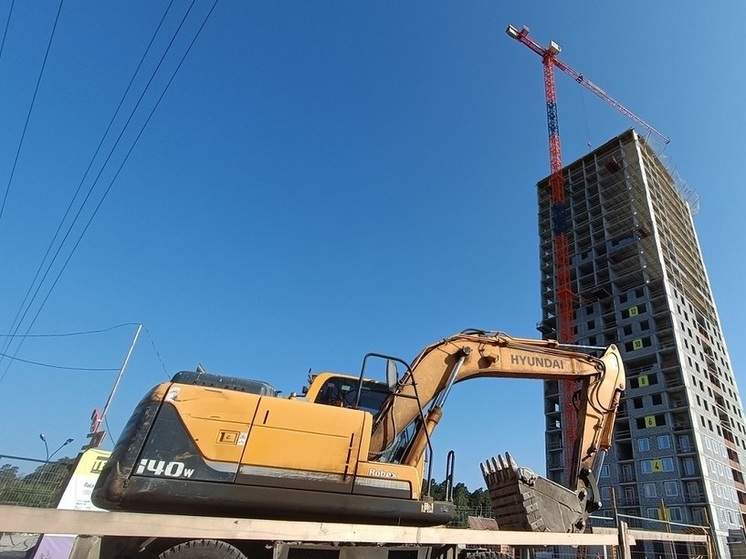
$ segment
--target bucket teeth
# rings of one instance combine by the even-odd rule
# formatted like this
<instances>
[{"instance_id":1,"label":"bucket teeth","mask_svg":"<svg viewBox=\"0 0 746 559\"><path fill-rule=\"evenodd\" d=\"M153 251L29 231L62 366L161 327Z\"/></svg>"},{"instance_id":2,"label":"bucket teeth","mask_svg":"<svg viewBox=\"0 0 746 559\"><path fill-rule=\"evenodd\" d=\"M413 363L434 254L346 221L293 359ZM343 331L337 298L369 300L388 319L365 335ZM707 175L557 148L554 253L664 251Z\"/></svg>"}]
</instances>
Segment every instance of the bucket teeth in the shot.
<instances>
[{"instance_id":1,"label":"bucket teeth","mask_svg":"<svg viewBox=\"0 0 746 559\"><path fill-rule=\"evenodd\" d=\"M510 466L513 470L517 470L518 466L517 464L511 455L507 452L505 453L506 459L509 462Z\"/></svg>"},{"instance_id":2,"label":"bucket teeth","mask_svg":"<svg viewBox=\"0 0 746 559\"><path fill-rule=\"evenodd\" d=\"M480 465L482 472L484 478L496 481L506 481L515 477L519 469L517 464L510 454L506 453L505 458L501 455L489 459Z\"/></svg>"}]
</instances>

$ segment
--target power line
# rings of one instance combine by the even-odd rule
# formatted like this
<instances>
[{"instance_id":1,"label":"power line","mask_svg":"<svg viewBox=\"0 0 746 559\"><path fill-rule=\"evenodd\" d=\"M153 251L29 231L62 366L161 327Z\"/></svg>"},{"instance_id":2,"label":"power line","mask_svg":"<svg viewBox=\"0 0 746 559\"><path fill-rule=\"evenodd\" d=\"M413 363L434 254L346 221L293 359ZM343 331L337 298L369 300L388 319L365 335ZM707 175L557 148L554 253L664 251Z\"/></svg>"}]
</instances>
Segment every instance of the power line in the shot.
<instances>
[{"instance_id":1,"label":"power line","mask_svg":"<svg viewBox=\"0 0 746 559\"><path fill-rule=\"evenodd\" d=\"M14 6L16 0L12 0L11 4L6 21L2 39L2 41L0 44L0 59L3 53L8 30L10 21Z\"/></svg>"},{"instance_id":2,"label":"power line","mask_svg":"<svg viewBox=\"0 0 746 559\"><path fill-rule=\"evenodd\" d=\"M28 128L31 115L38 93L41 81L51 48L52 43L55 33L64 0L60 0L60 2L50 37L47 45L43 62L38 76L31 103L28 110L22 133L15 156L13 164L0 209L0 221L2 219L8 196L17 166L20 154Z\"/></svg>"},{"instance_id":3,"label":"power line","mask_svg":"<svg viewBox=\"0 0 746 559\"><path fill-rule=\"evenodd\" d=\"M104 417L104 420L109 438L113 446L114 444L115 446L116 442L111 435L111 429L108 422L108 417Z\"/></svg>"},{"instance_id":4,"label":"power line","mask_svg":"<svg viewBox=\"0 0 746 559\"><path fill-rule=\"evenodd\" d=\"M1 355L11 360L43 367L55 369L76 371L99 372L105 372L118 371L118 368L91 368L77 367L63 366L23 359L15 356L0 354Z\"/></svg>"},{"instance_id":5,"label":"power line","mask_svg":"<svg viewBox=\"0 0 746 559\"><path fill-rule=\"evenodd\" d=\"M155 344L154 338L151 335L147 327L145 329L146 333L151 342L154 351L162 367L164 372L168 376L168 372L164 363L161 357L160 353Z\"/></svg>"},{"instance_id":6,"label":"power line","mask_svg":"<svg viewBox=\"0 0 746 559\"><path fill-rule=\"evenodd\" d=\"M12 362L16 361L39 366L57 369L80 371L105 372L118 371L118 368L87 368L62 366L50 364L18 358L17 354L23 341L23 339L12 355L0 352L0 358L5 358L9 359L8 365L3 373L0 377L0 384L3 381ZM0 337L13 338L43 338L66 337L85 335L92 335L112 331L123 327L135 325L139 326L139 323L131 322L119 324L106 328L82 331L42 334L25 334L21 335L15 334L0 334Z\"/></svg>"},{"instance_id":7,"label":"power line","mask_svg":"<svg viewBox=\"0 0 746 559\"><path fill-rule=\"evenodd\" d=\"M27 331L33 326L41 311L66 268L92 222L112 188L112 187L137 144L165 95L188 54L196 41L215 7L218 1L215 0L212 7L203 21L200 27L182 57L158 99L149 114L110 182L108 186L85 225L58 274L36 313L33 320ZM96 177L96 182L100 175Z\"/></svg>"},{"instance_id":8,"label":"power line","mask_svg":"<svg viewBox=\"0 0 746 559\"><path fill-rule=\"evenodd\" d=\"M138 322L126 322L106 328L79 331L55 333L33 334L0 334L0 338L15 338L19 337L28 338L59 338L98 334L105 333L128 326L142 326L150 340L153 350L164 372L168 375L168 373L159 351L152 336L147 327ZM0 352L0 356L7 358L11 360L35 365L59 369L82 371L116 371L120 369L116 368L91 368L69 367L49 364L23 359Z\"/></svg>"},{"instance_id":9,"label":"power line","mask_svg":"<svg viewBox=\"0 0 746 559\"><path fill-rule=\"evenodd\" d=\"M216 6L218 0L215 0L189 45L185 51L158 99L126 154L104 193L92 213L43 300L26 330L27 335L36 321L85 234L115 182L161 102L186 58L205 26ZM81 206L56 252L15 330L17 332L28 312L52 266L91 194L125 131L141 101L183 25L194 4L193 1L177 29L137 103L110 152ZM0 384L10 368L10 362L0 377ZM22 338L13 355L19 351L24 339Z\"/></svg>"},{"instance_id":10,"label":"power line","mask_svg":"<svg viewBox=\"0 0 746 559\"><path fill-rule=\"evenodd\" d=\"M154 352L164 372L170 378L154 339L147 327L140 323L134 322L127 322L104 328L69 332L19 335L13 334L0 334L0 337L48 338L56 338L89 335L94 335L108 332L128 326L142 326L150 340ZM33 365L55 369L64 370L92 372L111 372L121 370L118 368L104 368L74 367L58 365L24 359L17 357L18 348L14 355L0 353L0 357L7 358L12 362L15 361ZM4 379L6 371L0 377L0 384Z\"/></svg>"},{"instance_id":11,"label":"power line","mask_svg":"<svg viewBox=\"0 0 746 559\"><path fill-rule=\"evenodd\" d=\"M104 133L64 214L50 242L28 289L11 325L11 331L16 333L25 317L49 271L66 240L88 198L86 197L63 239L36 291L29 303L29 297L53 247L58 238L65 222L95 161L112 126L122 107L125 100L131 89L135 79L141 68L173 4L173 0L169 4L149 42L109 123ZM2 348L2 351L8 351L11 340L7 339ZM95 186L95 181L91 189ZM28 307L25 306L28 301Z\"/></svg>"},{"instance_id":12,"label":"power line","mask_svg":"<svg viewBox=\"0 0 746 559\"><path fill-rule=\"evenodd\" d=\"M57 333L35 334L0 334L0 338L43 338L68 337L86 335L90 335L108 332L120 328L127 326L139 325L139 323L133 322L125 322L108 328L91 330Z\"/></svg>"},{"instance_id":13,"label":"power line","mask_svg":"<svg viewBox=\"0 0 746 559\"><path fill-rule=\"evenodd\" d=\"M104 193L87 222L58 274L42 304L34 317L33 324L66 267L110 191L117 178L153 116L195 42L215 7L217 0L215 0L212 7L186 50L159 97L139 131ZM86 203L101 175L105 166L109 161L114 151L122 137L125 129L130 122L144 95L154 78L194 4L194 0L186 13L157 66L124 127L103 165L84 201ZM75 215L73 224L77 221L81 212ZM67 238L66 234L63 244ZM59 249L55 257L59 254Z\"/></svg>"}]
</instances>

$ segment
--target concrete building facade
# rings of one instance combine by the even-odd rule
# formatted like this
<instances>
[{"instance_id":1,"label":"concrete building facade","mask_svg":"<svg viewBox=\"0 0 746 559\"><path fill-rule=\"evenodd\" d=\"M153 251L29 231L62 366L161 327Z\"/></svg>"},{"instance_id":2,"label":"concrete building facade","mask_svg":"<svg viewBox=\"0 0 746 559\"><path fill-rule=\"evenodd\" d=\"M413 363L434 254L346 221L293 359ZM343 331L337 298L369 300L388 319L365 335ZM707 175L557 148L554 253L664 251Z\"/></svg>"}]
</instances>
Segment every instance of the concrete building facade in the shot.
<instances>
[{"instance_id":1,"label":"concrete building facade","mask_svg":"<svg viewBox=\"0 0 746 559\"><path fill-rule=\"evenodd\" d=\"M615 342L622 350L627 372L627 387L616 424L614 443L599 477L604 507L600 514L610 516L611 488L615 488L618 512L649 518L660 518L662 508L670 520L690 524L711 525L716 532L720 551L727 557L726 539L729 530L746 524L746 486L743 479L746 462L746 421L693 222L693 198L674 180L659 157L635 131L629 130L563 169L567 195L566 206L573 290L579 303L575 310L576 343L601 346ZM542 320L538 327L548 338L556 329L552 211L548 178L538 183ZM549 478L560 482L565 465L561 430L560 393L557 381L544 383L545 398L547 471Z\"/></svg>"}]
</instances>

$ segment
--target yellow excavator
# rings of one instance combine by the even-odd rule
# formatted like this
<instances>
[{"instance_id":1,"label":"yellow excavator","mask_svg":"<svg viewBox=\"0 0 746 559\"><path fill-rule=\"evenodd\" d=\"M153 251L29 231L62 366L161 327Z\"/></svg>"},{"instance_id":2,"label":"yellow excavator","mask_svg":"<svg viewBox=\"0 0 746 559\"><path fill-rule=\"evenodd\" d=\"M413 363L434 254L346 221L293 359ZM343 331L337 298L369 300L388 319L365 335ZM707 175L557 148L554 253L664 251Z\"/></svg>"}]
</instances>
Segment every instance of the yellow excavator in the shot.
<instances>
[{"instance_id":1,"label":"yellow excavator","mask_svg":"<svg viewBox=\"0 0 746 559\"><path fill-rule=\"evenodd\" d=\"M501 526L557 531L577 531L600 499L594 482L610 444L617 407L625 384L624 366L615 345L595 352L551 341L514 338L502 333L468 330L429 345L410 364L383 354L367 354L359 377L327 372L311 376L302 396L281 397L269 383L211 374L201 370L177 373L171 381L154 387L140 402L127 424L93 491L92 502L103 509L297 520L360 522L421 526L446 524L454 515L454 504L430 499L427 489L432 459L426 461L431 436L442 415L444 404L454 384L478 377L506 377L578 381L578 431L569 490L516 466L510 458L489 461L483 470ZM374 357L387 360L387 381L367 379L366 368ZM405 368L400 379L396 364Z\"/></svg>"}]
</instances>

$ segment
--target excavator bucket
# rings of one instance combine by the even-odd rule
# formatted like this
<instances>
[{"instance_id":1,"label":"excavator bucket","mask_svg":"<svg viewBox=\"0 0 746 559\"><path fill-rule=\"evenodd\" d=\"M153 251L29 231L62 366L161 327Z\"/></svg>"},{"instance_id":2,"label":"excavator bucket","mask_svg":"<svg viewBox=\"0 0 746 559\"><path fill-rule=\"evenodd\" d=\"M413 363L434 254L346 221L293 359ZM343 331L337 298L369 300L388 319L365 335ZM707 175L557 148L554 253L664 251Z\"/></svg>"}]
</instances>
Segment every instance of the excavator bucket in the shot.
<instances>
[{"instance_id":1,"label":"excavator bucket","mask_svg":"<svg viewBox=\"0 0 746 559\"><path fill-rule=\"evenodd\" d=\"M537 475L528 468L519 467L507 452L504 458L498 455L480 466L490 495L493 513L500 530L547 532L582 532L588 515L585 492L576 493L556 483Z\"/></svg>"}]
</instances>

